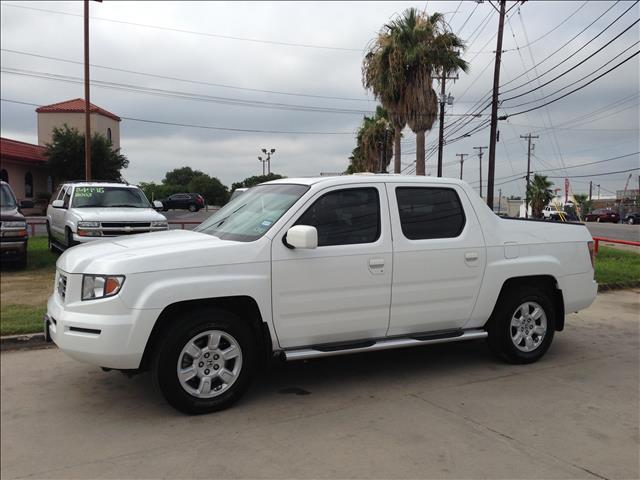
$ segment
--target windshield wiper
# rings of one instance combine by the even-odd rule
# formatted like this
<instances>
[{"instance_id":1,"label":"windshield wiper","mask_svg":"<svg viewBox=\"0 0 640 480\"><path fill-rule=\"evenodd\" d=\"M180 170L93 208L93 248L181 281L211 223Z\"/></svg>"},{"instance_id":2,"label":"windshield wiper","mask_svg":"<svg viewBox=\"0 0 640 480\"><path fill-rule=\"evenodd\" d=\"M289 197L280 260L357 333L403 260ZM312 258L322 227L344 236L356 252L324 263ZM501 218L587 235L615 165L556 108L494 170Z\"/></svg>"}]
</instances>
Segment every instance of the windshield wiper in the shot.
<instances>
[{"instance_id":1,"label":"windshield wiper","mask_svg":"<svg viewBox=\"0 0 640 480\"><path fill-rule=\"evenodd\" d=\"M127 204L114 204L116 205L111 205L108 207L123 207L140 208L145 208L144 206Z\"/></svg>"},{"instance_id":2,"label":"windshield wiper","mask_svg":"<svg viewBox=\"0 0 640 480\"><path fill-rule=\"evenodd\" d=\"M238 208L213 225L211 226L214 227L220 227L228 218L236 213L243 208L243 207L247 205L245 203Z\"/></svg>"}]
</instances>

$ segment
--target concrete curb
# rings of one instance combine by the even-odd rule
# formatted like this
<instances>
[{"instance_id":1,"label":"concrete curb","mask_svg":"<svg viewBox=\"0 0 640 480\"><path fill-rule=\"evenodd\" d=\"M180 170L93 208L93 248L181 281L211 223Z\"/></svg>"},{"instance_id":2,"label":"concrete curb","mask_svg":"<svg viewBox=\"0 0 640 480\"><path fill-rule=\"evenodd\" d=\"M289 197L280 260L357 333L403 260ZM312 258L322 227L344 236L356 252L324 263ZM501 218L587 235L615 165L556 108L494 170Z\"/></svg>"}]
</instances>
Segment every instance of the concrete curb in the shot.
<instances>
[{"instance_id":1,"label":"concrete curb","mask_svg":"<svg viewBox=\"0 0 640 480\"><path fill-rule=\"evenodd\" d=\"M5 351L29 349L36 349L49 348L56 345L54 344L45 342L44 335L43 333L34 333L32 334L28 334L4 336L0 337L0 351L4 352Z\"/></svg>"},{"instance_id":2,"label":"concrete curb","mask_svg":"<svg viewBox=\"0 0 640 480\"><path fill-rule=\"evenodd\" d=\"M620 283L604 284L598 284L598 293L602 293L616 290L629 289L640 288L640 281L634 281L634 282L619 284Z\"/></svg>"}]
</instances>

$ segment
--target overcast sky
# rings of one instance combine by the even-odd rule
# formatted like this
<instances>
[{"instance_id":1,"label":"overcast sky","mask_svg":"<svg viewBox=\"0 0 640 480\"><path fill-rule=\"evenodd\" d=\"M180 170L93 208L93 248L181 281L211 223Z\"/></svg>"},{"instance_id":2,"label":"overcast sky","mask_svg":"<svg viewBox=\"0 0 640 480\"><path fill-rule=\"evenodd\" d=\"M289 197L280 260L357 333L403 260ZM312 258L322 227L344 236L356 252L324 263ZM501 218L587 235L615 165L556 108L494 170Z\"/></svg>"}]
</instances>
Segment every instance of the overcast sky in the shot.
<instances>
[{"instance_id":1,"label":"overcast sky","mask_svg":"<svg viewBox=\"0 0 640 480\"><path fill-rule=\"evenodd\" d=\"M121 122L121 147L131 164L123 174L129 182L160 181L167 170L187 165L217 177L227 185L260 172L259 149L276 148L271 170L290 177L344 171L355 142L354 135L364 112L374 110L376 101L362 88L360 69L364 50L385 22L409 6L445 13L452 29L469 44L464 56L471 64L470 71L446 89L456 99L445 115L446 124L459 120L491 90L498 15L488 2L249 2L91 2L91 77L102 84L92 87L91 102L123 117L188 125L283 132L311 132L315 134L241 132L148 123L125 119ZM510 181L526 170L526 141L518 137L533 131L537 135L532 168L551 176L584 175L619 171L639 167L639 64L637 55L614 71L581 90L546 107L501 121L496 161L496 186L506 195L523 193L524 180ZM501 77L502 90L523 86L503 95L503 113L516 113L549 101L582 85L638 51L638 23L600 52L594 53L639 18L640 9L631 2L528 2L511 10L505 28ZM82 96L82 60L82 2L1 2L2 99L44 105ZM445 176L459 176L458 153L470 153L464 166L464 178L477 187L479 164L474 146L489 145L489 128L445 146ZM1 136L37 143L35 107L2 101ZM628 172L614 175L571 179L574 191L587 192L589 179L601 185L603 195L623 188ZM402 164L410 174L415 156L415 135L408 128L404 130ZM631 10L576 55L545 74L591 40L630 6ZM516 99L505 99L536 88L586 59L584 63L562 77ZM449 139L460 136L486 120L489 109ZM637 154L585 167L561 169L633 153ZM427 149L437 142L437 122L427 136ZM436 154L427 159L427 172L435 174ZM42 74L64 75L68 81L40 78ZM591 23L595 23L556 53L553 53ZM638 171L634 171L630 187L638 188ZM33 55L69 60L62 62ZM563 178L552 178L559 187ZM112 68L153 75L117 71Z\"/></svg>"}]
</instances>

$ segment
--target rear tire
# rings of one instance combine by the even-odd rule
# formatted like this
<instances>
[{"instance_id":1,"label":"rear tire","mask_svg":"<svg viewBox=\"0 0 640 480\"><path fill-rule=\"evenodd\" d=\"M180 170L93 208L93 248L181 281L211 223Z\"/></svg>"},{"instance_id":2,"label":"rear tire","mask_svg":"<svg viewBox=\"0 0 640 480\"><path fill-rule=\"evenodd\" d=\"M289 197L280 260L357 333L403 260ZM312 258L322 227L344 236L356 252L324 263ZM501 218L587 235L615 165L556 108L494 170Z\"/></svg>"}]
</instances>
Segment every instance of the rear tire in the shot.
<instances>
[{"instance_id":1,"label":"rear tire","mask_svg":"<svg viewBox=\"0 0 640 480\"><path fill-rule=\"evenodd\" d=\"M188 210L193 213L198 211L198 207L194 204L190 204L188 207Z\"/></svg>"},{"instance_id":2,"label":"rear tire","mask_svg":"<svg viewBox=\"0 0 640 480\"><path fill-rule=\"evenodd\" d=\"M186 312L175 319L173 326L165 333L154 353L152 371L154 382L168 403L176 409L187 414L202 414L221 410L229 407L239 399L249 386L256 366L256 341L249 328L240 318L228 311L209 307Z\"/></svg>"},{"instance_id":3,"label":"rear tire","mask_svg":"<svg viewBox=\"0 0 640 480\"><path fill-rule=\"evenodd\" d=\"M533 286L521 286L512 288L502 294L499 299L500 304L496 308L488 325L488 341L490 349L494 354L510 363L519 364L526 364L536 362L544 355L550 346L555 332L556 318L556 312L548 290Z\"/></svg>"}]
</instances>

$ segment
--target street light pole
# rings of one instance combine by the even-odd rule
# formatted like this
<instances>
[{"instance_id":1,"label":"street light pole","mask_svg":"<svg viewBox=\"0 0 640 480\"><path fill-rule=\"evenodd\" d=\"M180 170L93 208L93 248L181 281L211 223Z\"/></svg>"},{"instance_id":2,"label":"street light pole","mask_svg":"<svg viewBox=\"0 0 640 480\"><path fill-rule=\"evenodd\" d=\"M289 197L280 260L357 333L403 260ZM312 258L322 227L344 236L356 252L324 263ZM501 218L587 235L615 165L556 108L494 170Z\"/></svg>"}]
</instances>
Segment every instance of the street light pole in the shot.
<instances>
[{"instance_id":1,"label":"street light pole","mask_svg":"<svg viewBox=\"0 0 640 480\"><path fill-rule=\"evenodd\" d=\"M263 160L262 156L258 156L258 160L262 162L263 166L263 177L265 174L265 162L267 165L267 174L271 174L270 165L271 155L275 153L276 149L272 148L268 150L262 147L262 151L266 156Z\"/></svg>"},{"instance_id":2,"label":"street light pole","mask_svg":"<svg viewBox=\"0 0 640 480\"><path fill-rule=\"evenodd\" d=\"M89 61L89 0L84 0L84 79L85 113L85 177L86 181L91 181L91 133L90 110L90 94Z\"/></svg>"}]
</instances>

